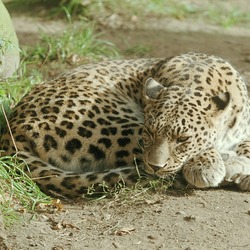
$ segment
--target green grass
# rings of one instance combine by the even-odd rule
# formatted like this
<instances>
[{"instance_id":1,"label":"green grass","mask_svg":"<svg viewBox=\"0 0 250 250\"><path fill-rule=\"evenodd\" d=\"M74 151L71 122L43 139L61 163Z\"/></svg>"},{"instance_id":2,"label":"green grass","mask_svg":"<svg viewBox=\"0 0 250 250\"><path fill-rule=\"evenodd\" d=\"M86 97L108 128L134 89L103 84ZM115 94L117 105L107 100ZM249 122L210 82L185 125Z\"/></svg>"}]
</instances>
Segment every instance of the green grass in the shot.
<instances>
[{"instance_id":1,"label":"green grass","mask_svg":"<svg viewBox=\"0 0 250 250\"><path fill-rule=\"evenodd\" d=\"M41 38L41 42L34 47L33 49L31 48L24 53L24 59L30 63L41 64L49 63L55 61L60 64L64 64L67 63L72 65L76 65L88 62L98 61L103 59L112 58L118 58L119 54L117 49L113 43L100 39L101 33L96 34L94 26L86 23L81 23L81 25L71 25L59 35L56 36L43 34Z\"/></svg>"},{"instance_id":2,"label":"green grass","mask_svg":"<svg viewBox=\"0 0 250 250\"><path fill-rule=\"evenodd\" d=\"M24 163L19 160L16 156L12 157L8 156L0 157L0 208L2 212L5 226L8 226L20 218L20 216L17 211L34 210L39 203L44 203L48 204L51 202L51 198L42 193L35 183L23 172Z\"/></svg>"}]
</instances>

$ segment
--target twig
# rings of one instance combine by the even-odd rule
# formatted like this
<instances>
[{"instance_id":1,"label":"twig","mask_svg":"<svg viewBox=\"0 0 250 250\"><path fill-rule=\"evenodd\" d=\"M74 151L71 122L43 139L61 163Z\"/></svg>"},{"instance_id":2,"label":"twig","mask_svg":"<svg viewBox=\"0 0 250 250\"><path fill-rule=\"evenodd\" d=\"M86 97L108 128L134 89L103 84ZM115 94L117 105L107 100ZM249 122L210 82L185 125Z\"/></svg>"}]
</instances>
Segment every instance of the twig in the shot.
<instances>
[{"instance_id":1,"label":"twig","mask_svg":"<svg viewBox=\"0 0 250 250\"><path fill-rule=\"evenodd\" d=\"M3 104L1 104L1 108L6 122L8 129L10 133L11 138L16 151L17 154L18 152L18 151L14 138L10 127L6 113L4 109Z\"/></svg>"}]
</instances>

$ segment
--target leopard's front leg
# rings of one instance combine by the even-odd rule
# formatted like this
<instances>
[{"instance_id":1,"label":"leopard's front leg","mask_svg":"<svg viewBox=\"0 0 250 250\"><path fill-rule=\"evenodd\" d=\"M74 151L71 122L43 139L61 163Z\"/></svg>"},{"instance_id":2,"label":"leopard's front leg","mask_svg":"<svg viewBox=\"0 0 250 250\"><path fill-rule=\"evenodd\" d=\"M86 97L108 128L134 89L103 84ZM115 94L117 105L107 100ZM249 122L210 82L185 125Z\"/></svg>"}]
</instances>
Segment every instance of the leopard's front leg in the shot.
<instances>
[{"instance_id":1,"label":"leopard's front leg","mask_svg":"<svg viewBox=\"0 0 250 250\"><path fill-rule=\"evenodd\" d=\"M225 166L222 157L216 149L212 147L188 161L184 166L182 170L184 176L188 183L195 187L199 188L216 187L224 180L226 173Z\"/></svg>"},{"instance_id":2,"label":"leopard's front leg","mask_svg":"<svg viewBox=\"0 0 250 250\"><path fill-rule=\"evenodd\" d=\"M226 172L225 181L226 183L231 182L232 184L232 182L237 184L241 190L246 191L250 191L250 139L239 144L236 150L236 152L229 152L223 155L224 160L225 162Z\"/></svg>"}]
</instances>

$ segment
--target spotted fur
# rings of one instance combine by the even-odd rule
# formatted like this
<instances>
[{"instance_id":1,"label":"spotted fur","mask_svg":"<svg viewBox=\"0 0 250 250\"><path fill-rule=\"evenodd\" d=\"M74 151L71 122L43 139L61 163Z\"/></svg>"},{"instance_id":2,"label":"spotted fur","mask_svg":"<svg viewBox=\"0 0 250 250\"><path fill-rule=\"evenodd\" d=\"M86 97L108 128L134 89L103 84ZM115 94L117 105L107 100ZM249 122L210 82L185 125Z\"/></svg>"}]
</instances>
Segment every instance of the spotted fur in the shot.
<instances>
[{"instance_id":1,"label":"spotted fur","mask_svg":"<svg viewBox=\"0 0 250 250\"><path fill-rule=\"evenodd\" d=\"M27 172L46 193L51 191L72 197L85 193L91 185L98 189L101 183L111 187L121 180L126 185L136 184L140 174L165 178L170 174L181 171L189 184L199 188L218 186L223 183L234 182L243 190L250 190L250 144L248 138L250 133L249 124L249 102L245 82L238 72L227 62L218 57L195 53L188 53L172 58L123 60L84 65L43 84L37 85L15 107L9 122L15 143L11 139L10 132L6 131L2 138L1 148L9 155L17 154L27 162Z\"/></svg>"}]
</instances>

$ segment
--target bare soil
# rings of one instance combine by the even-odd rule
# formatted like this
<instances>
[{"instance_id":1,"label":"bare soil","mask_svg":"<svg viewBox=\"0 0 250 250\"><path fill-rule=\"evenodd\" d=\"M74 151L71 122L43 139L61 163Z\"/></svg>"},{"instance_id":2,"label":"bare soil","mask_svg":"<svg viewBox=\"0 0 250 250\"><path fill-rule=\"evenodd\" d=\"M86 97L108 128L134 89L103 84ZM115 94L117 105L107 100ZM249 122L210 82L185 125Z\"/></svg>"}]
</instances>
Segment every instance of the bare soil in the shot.
<instances>
[{"instance_id":1,"label":"bare soil","mask_svg":"<svg viewBox=\"0 0 250 250\"><path fill-rule=\"evenodd\" d=\"M69 202L65 203L62 210L37 214L33 219L31 214L27 213L24 221L7 230L7 243L12 250L70 249L74 250L87 249L149 249L204 250L208 249L213 250L239 249L246 250L250 249L250 192L241 192L236 189L211 189L209 190L196 190L191 194L166 192L147 195L135 193L125 198L121 197L92 202L80 201ZM189 51L199 51L220 56L228 60L245 75L246 79L250 81L250 34L249 29L242 30L236 28L226 30L217 27L213 28L206 26L183 22L175 22L172 26L166 21L158 20L159 25L152 25L149 19L148 27L145 23L127 30L106 28L103 37L112 41L122 50L135 45L142 44L152 48L144 57L161 57L170 56ZM30 44L36 40L36 29L26 28L32 24L23 18L13 18L15 23L21 45ZM33 28L36 22L32 22ZM54 29L58 28L56 23Z\"/></svg>"}]
</instances>

